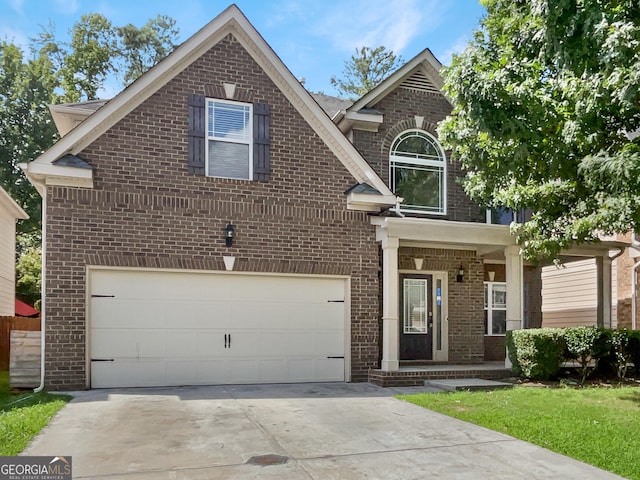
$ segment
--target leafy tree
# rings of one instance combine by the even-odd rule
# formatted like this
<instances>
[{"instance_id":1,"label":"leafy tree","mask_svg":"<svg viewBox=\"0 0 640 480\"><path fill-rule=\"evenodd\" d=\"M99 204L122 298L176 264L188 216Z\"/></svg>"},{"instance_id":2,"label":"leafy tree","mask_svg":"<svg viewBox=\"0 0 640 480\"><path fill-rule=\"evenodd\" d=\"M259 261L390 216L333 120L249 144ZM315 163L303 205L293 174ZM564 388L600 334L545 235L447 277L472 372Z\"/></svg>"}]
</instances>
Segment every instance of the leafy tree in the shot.
<instances>
[{"instance_id":1,"label":"leafy tree","mask_svg":"<svg viewBox=\"0 0 640 480\"><path fill-rule=\"evenodd\" d=\"M16 267L16 296L28 304L33 305L40 299L41 291L41 247L28 247L19 258Z\"/></svg>"},{"instance_id":2,"label":"leafy tree","mask_svg":"<svg viewBox=\"0 0 640 480\"><path fill-rule=\"evenodd\" d=\"M379 46L373 49L366 47L356 48L356 52L345 64L342 74L342 78L331 77L330 83L337 88L340 94L353 100L357 99L365 94L377 85L387 76L399 67L404 61L401 56L397 56L390 50L383 46Z\"/></svg>"},{"instance_id":3,"label":"leafy tree","mask_svg":"<svg viewBox=\"0 0 640 480\"><path fill-rule=\"evenodd\" d=\"M41 243L41 198L17 165L33 160L55 142L57 134L48 106L52 104L95 99L110 77L124 71L125 84L130 83L149 68L170 53L176 44L178 33L174 20L165 16L158 16L139 29L132 25L116 27L101 14L86 14L71 28L69 44L56 39L54 25L50 24L33 40L27 53L8 41L0 41L0 184L23 208L30 216L29 220L20 221L17 226L18 237L17 248L18 264L17 287L20 297L32 303L40 296L34 276L27 268L35 265L35 250Z\"/></svg>"},{"instance_id":4,"label":"leafy tree","mask_svg":"<svg viewBox=\"0 0 640 480\"><path fill-rule=\"evenodd\" d=\"M31 235L38 244L41 221L41 201L39 195L20 170L17 164L30 161L51 145L56 137L56 131L47 105L57 102L59 97L55 92L58 83L53 63L47 54L39 53L28 59L24 58L23 52L15 45L0 40L0 132L0 184L25 210L31 218L19 222L17 229L19 233Z\"/></svg>"},{"instance_id":5,"label":"leafy tree","mask_svg":"<svg viewBox=\"0 0 640 480\"><path fill-rule=\"evenodd\" d=\"M143 27L139 28L131 24L126 25L116 29L119 40L119 53L124 60L125 64L124 83L129 84L170 53L176 46L176 41L179 31L175 25L175 20L165 15L158 15L157 17L148 21Z\"/></svg>"},{"instance_id":6,"label":"leafy tree","mask_svg":"<svg viewBox=\"0 0 640 480\"><path fill-rule=\"evenodd\" d=\"M444 70L445 91L453 104L453 113L439 127L441 141L468 170L464 189L479 202L518 209L529 206L534 212L531 221L514 228L528 258L556 257L561 249L576 243L596 240L599 233L608 234L636 229L640 223L640 140L633 135L640 127L640 5L636 0L606 0L595 2L579 0L482 0L488 12L466 50L453 58L451 66Z\"/></svg>"}]
</instances>

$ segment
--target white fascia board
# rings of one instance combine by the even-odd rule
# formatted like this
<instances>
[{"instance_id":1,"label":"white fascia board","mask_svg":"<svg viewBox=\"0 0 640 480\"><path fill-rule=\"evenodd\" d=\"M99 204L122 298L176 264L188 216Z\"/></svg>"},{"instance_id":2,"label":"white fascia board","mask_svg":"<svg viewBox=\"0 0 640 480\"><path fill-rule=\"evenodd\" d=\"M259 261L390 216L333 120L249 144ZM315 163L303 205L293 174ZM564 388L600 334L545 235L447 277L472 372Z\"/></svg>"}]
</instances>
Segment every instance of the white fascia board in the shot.
<instances>
[{"instance_id":1,"label":"white fascia board","mask_svg":"<svg viewBox=\"0 0 640 480\"><path fill-rule=\"evenodd\" d=\"M30 217L28 215L17 203L1 186L0 188L0 205L3 209L7 211L16 219L27 219Z\"/></svg>"},{"instance_id":2,"label":"white fascia board","mask_svg":"<svg viewBox=\"0 0 640 480\"><path fill-rule=\"evenodd\" d=\"M236 38L316 132L357 181L369 183L384 195L392 194L381 178L372 169L348 140L298 81L248 20L235 5L231 5L204 27L181 45L173 52L73 130L33 162L39 163L50 163L67 153L78 154L120 120L230 33Z\"/></svg>"},{"instance_id":3,"label":"white fascia board","mask_svg":"<svg viewBox=\"0 0 640 480\"><path fill-rule=\"evenodd\" d=\"M73 178L82 179L92 179L93 175L93 169L64 166L58 166L58 165L30 162L26 164L26 171L31 174L35 175L52 176Z\"/></svg>"},{"instance_id":4,"label":"white fascia board","mask_svg":"<svg viewBox=\"0 0 640 480\"><path fill-rule=\"evenodd\" d=\"M350 210L377 212L384 208L394 206L396 203L396 197L393 195L382 195L350 192L347 196L347 208Z\"/></svg>"},{"instance_id":5,"label":"white fascia board","mask_svg":"<svg viewBox=\"0 0 640 480\"><path fill-rule=\"evenodd\" d=\"M379 126L383 123L384 119L383 114L365 114L358 112L347 112L341 119L338 124L338 126L343 133L345 133L352 129L357 130L373 132L378 132Z\"/></svg>"},{"instance_id":6,"label":"white fascia board","mask_svg":"<svg viewBox=\"0 0 640 480\"><path fill-rule=\"evenodd\" d=\"M407 78L412 71L422 64L426 75L434 84L439 90L443 87L444 81L439 72L442 66L428 48L421 52L391 75L372 90L363 96L347 109L347 111L357 111L368 106L373 106L383 98L390 93L403 81Z\"/></svg>"},{"instance_id":7,"label":"white fascia board","mask_svg":"<svg viewBox=\"0 0 640 480\"><path fill-rule=\"evenodd\" d=\"M93 188L93 171L90 169L71 167L65 167L48 164L37 164L33 162L23 163L19 165L41 196L45 194L47 185L63 186L85 188Z\"/></svg>"},{"instance_id":8,"label":"white fascia board","mask_svg":"<svg viewBox=\"0 0 640 480\"><path fill-rule=\"evenodd\" d=\"M59 134L63 137L79 124L96 111L95 110L87 109L80 107L73 107L66 105L50 105L49 109Z\"/></svg>"},{"instance_id":9,"label":"white fascia board","mask_svg":"<svg viewBox=\"0 0 640 480\"><path fill-rule=\"evenodd\" d=\"M507 246L516 245L516 238L510 234L508 226L484 224L482 223L462 222L416 218L380 217L373 217L370 221L388 236L406 240L454 245L481 246Z\"/></svg>"}]
</instances>

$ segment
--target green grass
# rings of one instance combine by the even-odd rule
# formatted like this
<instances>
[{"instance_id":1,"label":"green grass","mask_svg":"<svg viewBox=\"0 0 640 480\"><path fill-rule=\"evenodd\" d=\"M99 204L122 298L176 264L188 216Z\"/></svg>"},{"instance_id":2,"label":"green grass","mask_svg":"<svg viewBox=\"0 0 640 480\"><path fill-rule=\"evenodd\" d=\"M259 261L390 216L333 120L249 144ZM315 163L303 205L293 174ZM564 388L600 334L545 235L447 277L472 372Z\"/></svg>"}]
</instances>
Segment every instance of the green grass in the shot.
<instances>
[{"instance_id":1,"label":"green grass","mask_svg":"<svg viewBox=\"0 0 640 480\"><path fill-rule=\"evenodd\" d=\"M70 399L71 397L63 395L55 395L44 392L35 394L29 391L16 394L11 393L9 387L9 373L2 371L0 375L0 456L11 456L19 454L29 442Z\"/></svg>"},{"instance_id":2,"label":"green grass","mask_svg":"<svg viewBox=\"0 0 640 480\"><path fill-rule=\"evenodd\" d=\"M487 392L465 392L407 395L400 395L401 399L444 414L507 434L626 477L631 479L640 480L640 388L633 387L619 388L552 389L548 388L517 387L513 389Z\"/></svg>"}]
</instances>

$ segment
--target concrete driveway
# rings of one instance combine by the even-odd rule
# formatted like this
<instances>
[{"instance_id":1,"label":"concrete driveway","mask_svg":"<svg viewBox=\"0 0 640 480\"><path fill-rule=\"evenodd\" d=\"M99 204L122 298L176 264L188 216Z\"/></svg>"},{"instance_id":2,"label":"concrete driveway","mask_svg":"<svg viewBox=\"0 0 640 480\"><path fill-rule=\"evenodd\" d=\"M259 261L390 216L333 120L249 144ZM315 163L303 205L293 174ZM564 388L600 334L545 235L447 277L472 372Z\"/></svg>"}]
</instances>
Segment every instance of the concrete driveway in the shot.
<instances>
[{"instance_id":1,"label":"concrete driveway","mask_svg":"<svg viewBox=\"0 0 640 480\"><path fill-rule=\"evenodd\" d=\"M230 386L81 391L25 451L24 455L69 455L73 457L73 478L146 480L219 479L418 479L435 478L458 479L610 479L619 477L521 441L429 411L393 398L394 390L378 388L369 384L300 384L290 385ZM253 456L275 455L286 457L286 463L263 466L248 462ZM278 457L266 457L266 461L277 461Z\"/></svg>"}]
</instances>

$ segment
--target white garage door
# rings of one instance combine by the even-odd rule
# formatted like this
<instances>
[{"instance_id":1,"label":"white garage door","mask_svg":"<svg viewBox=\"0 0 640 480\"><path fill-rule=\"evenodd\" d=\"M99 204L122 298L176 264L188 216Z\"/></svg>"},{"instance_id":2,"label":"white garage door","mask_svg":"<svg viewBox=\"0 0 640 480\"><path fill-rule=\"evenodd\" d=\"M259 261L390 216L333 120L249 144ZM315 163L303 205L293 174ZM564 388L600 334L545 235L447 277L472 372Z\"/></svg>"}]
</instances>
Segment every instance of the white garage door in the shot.
<instances>
[{"instance_id":1,"label":"white garage door","mask_svg":"<svg viewBox=\"0 0 640 480\"><path fill-rule=\"evenodd\" d=\"M91 297L90 322L91 388L215 384L344 381L345 323L345 280L330 278L269 276L234 274L176 273L142 271L92 270L89 279Z\"/></svg>"}]
</instances>

